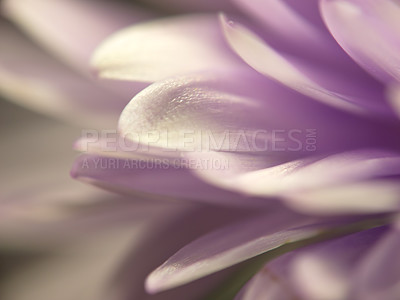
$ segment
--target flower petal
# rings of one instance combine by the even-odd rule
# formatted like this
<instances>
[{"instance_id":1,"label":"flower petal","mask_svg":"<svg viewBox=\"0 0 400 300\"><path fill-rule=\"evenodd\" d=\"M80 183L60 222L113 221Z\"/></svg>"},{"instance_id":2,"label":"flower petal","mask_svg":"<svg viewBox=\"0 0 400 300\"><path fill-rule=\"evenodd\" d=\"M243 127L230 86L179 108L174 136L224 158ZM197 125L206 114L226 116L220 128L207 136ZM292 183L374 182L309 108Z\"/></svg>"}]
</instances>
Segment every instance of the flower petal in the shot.
<instances>
[{"instance_id":1,"label":"flower petal","mask_svg":"<svg viewBox=\"0 0 400 300\"><path fill-rule=\"evenodd\" d=\"M212 170L212 172L201 170L193 170L205 180L209 182L228 189L244 193L248 195L269 197L278 195L289 198L293 195L299 192L308 192L320 188L352 183L368 179L372 179L386 176L399 175L400 169L400 158L398 154L385 151L371 150L358 150L356 151L346 152L324 157L314 157L293 161L265 169L250 171L239 166L235 172L221 174L218 170ZM387 202L391 203L390 196Z\"/></svg>"},{"instance_id":2,"label":"flower petal","mask_svg":"<svg viewBox=\"0 0 400 300\"><path fill-rule=\"evenodd\" d=\"M301 93L331 106L356 113L364 114L371 111L378 114L391 114L390 110L385 103L382 86L372 80L364 79L359 82L352 77L347 78L346 74L338 74L333 70L327 71L321 68L292 57L282 54L272 48L247 28L239 24L228 21L226 17L222 16L221 21L225 36L230 45L238 54L245 61L256 70L265 75L272 78L293 89Z\"/></svg>"},{"instance_id":3,"label":"flower petal","mask_svg":"<svg viewBox=\"0 0 400 300\"><path fill-rule=\"evenodd\" d=\"M130 99L116 95L106 90L90 80L74 72L37 47L15 28L4 20L0 20L0 32L5 41L0 48L0 92L9 99L34 110L83 125L93 127L115 126L118 116L122 109ZM135 93L136 87L132 85L131 98Z\"/></svg>"},{"instance_id":4,"label":"flower petal","mask_svg":"<svg viewBox=\"0 0 400 300\"><path fill-rule=\"evenodd\" d=\"M331 60L338 56L338 50L335 46L334 41L330 40L328 35L320 28L316 26L308 19L301 15L297 8L293 6L294 1L254 0L236 0L237 5L255 19L259 21L268 32L270 42L271 40L271 35L281 43L286 46L284 49L289 51L295 49L296 53L309 57L313 57L313 59L322 58L326 61L329 56ZM317 13L318 11L314 11L317 7L316 2L312 1L303 1L305 6Z\"/></svg>"},{"instance_id":5,"label":"flower petal","mask_svg":"<svg viewBox=\"0 0 400 300\"><path fill-rule=\"evenodd\" d=\"M83 155L75 161L71 174L74 178L99 186L103 188L121 193L163 200L167 199L174 200L179 199L223 204L228 205L244 205L248 206L259 205L267 206L271 202L264 199L259 199L245 196L219 188L205 182L193 174L186 165L177 159L178 164L162 158L153 157L146 160L142 159L121 159L109 157L104 157L92 155ZM185 164L197 164L199 168L210 168L213 166L207 161L194 161Z\"/></svg>"},{"instance_id":6,"label":"flower petal","mask_svg":"<svg viewBox=\"0 0 400 300\"><path fill-rule=\"evenodd\" d=\"M148 19L149 13L130 5L126 5L118 1L114 1L111 3L107 1L69 0L5 0L2 4L6 15L33 37L48 49L58 56L79 69L88 70L90 58L92 53L100 42L112 33L133 23Z\"/></svg>"},{"instance_id":7,"label":"flower petal","mask_svg":"<svg viewBox=\"0 0 400 300\"><path fill-rule=\"evenodd\" d=\"M290 217L284 213L280 214L275 212L267 215L244 222L240 222L204 236L181 249L161 266L148 276L146 283L146 288L148 292L155 293L181 285L226 268L243 261L278 247L284 244L308 238L317 234L321 228L320 226L308 226L296 228L295 227L305 223L305 219L300 220L293 215Z\"/></svg>"},{"instance_id":8,"label":"flower petal","mask_svg":"<svg viewBox=\"0 0 400 300\"><path fill-rule=\"evenodd\" d=\"M294 158L309 151L305 147L308 134L318 135L318 151L341 151L355 147L366 147L373 144L378 145L388 140L392 143L392 138L386 139L387 132L393 131L364 119L332 109L274 83L249 69L236 69L230 71L206 73L179 77L156 83L139 93L126 107L121 115L119 123L119 132L121 136L136 142L164 149L166 152L179 150L194 153L200 151L255 152L260 156L264 154ZM292 134L298 140L288 137ZM275 146L274 141L279 139ZM340 124L336 123L340 119Z\"/></svg>"},{"instance_id":9,"label":"flower petal","mask_svg":"<svg viewBox=\"0 0 400 300\"><path fill-rule=\"evenodd\" d=\"M385 82L390 81L395 81L400 82L400 59L398 55L400 48L399 30L400 8L396 1L388 0L378 1L364 0L366 1L350 0L322 0L321 5L322 15L328 27L338 42L343 48L356 62L373 75Z\"/></svg>"},{"instance_id":10,"label":"flower petal","mask_svg":"<svg viewBox=\"0 0 400 300\"><path fill-rule=\"evenodd\" d=\"M144 23L127 28L111 36L98 48L93 57L92 62L93 66L99 71L99 75L104 78L110 78L151 82L167 78L175 75L209 70L228 69L241 63L231 52L225 44L215 15L190 15L188 16L172 17Z\"/></svg>"}]
</instances>

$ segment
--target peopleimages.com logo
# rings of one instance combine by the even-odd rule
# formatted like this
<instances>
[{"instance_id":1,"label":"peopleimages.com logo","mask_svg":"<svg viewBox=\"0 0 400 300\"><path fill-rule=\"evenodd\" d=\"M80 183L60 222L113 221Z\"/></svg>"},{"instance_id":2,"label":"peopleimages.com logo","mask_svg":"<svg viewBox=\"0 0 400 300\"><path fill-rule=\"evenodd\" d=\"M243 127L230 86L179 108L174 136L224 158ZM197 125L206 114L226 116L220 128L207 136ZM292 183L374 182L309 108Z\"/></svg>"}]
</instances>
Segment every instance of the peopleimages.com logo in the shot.
<instances>
[{"instance_id":1,"label":"peopleimages.com logo","mask_svg":"<svg viewBox=\"0 0 400 300\"><path fill-rule=\"evenodd\" d=\"M146 151L155 146L165 152L176 151L196 152L219 151L248 152L279 152L288 151L292 152L301 151L305 151L312 152L317 150L317 129L285 129L263 130L237 130L233 131L227 130L218 131L204 130L188 130L170 131L166 130L135 133L131 133L126 135L121 135L115 130L103 130L99 131L90 129L82 130L82 137L80 141L80 150L84 152L89 151L93 146L104 152L122 151L125 152Z\"/></svg>"}]
</instances>

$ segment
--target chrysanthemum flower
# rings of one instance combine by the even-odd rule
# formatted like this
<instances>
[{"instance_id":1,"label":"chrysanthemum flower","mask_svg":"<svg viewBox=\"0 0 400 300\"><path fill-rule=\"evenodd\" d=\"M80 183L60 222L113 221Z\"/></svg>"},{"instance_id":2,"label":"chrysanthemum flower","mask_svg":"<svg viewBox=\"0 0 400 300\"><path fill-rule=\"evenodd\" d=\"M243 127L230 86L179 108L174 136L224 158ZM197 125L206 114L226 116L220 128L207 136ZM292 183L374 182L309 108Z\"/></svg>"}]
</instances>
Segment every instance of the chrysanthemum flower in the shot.
<instances>
[{"instance_id":1,"label":"chrysanthemum flower","mask_svg":"<svg viewBox=\"0 0 400 300\"><path fill-rule=\"evenodd\" d=\"M174 204L200 203L220 207L215 217L205 216L201 226L219 218L224 220L195 234L196 222L183 221L179 226L187 226L189 238L181 239L165 253L177 246L173 255L141 281L151 297L164 297L161 292L179 287L223 270L228 277L225 284L208 295L206 289L196 290L196 295L180 294L183 298L240 299L397 299L400 279L398 260L393 252L399 242L397 216L400 204L400 142L397 137L400 129L399 115L400 89L399 31L400 5L396 0L359 0L281 1L236 0L222 8L224 13L189 14L159 18L137 24L112 34L93 53L90 66L102 81L91 84L102 87L89 89L100 95L83 94L90 104L83 114L91 113L103 129L109 125L91 109L104 102L107 117L111 108L118 112L114 99L122 99L109 93L130 92L133 99L124 108L119 118L117 131L84 130L84 136L75 143L75 149L85 153L76 160L72 170L73 177L133 199L138 197ZM86 26L66 27L62 18L54 19L55 28L43 26L39 13L19 4L23 1L6 1L9 16L60 57L65 58L88 77L87 61L89 54L106 34L106 29L87 42L90 27L101 28L103 21ZM12 96L21 74L18 70L3 75L8 80L2 89ZM59 33L71 29L75 30L71 36L83 44L72 43ZM133 298L144 297L140 288L122 295ZM177 233L166 229L166 240L173 240ZM46 3L39 12L47 12L56 7ZM150 239L153 247L163 249L163 243ZM137 273L123 269L124 279ZM88 32L80 38L80 28L87 28ZM45 73L44 82L49 84L51 78ZM227 212L233 213L229 221L224 219ZM125 25L118 23L109 32ZM28 81L36 90L38 83ZM148 265L138 271L142 276ZM57 84L69 81L56 79ZM107 14L106 20L116 21ZM5 51L12 58L13 51Z\"/></svg>"}]
</instances>

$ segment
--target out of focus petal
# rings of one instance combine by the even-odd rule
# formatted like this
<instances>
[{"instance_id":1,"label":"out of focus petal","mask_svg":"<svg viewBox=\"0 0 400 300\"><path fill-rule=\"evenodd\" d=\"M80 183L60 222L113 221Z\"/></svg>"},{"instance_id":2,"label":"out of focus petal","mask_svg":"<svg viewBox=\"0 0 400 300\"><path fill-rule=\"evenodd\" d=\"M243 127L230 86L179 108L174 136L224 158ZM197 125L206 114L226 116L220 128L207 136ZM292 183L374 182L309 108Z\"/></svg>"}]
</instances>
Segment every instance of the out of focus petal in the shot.
<instances>
[{"instance_id":1,"label":"out of focus petal","mask_svg":"<svg viewBox=\"0 0 400 300\"><path fill-rule=\"evenodd\" d=\"M287 284L276 275L267 268L265 268L255 275L242 289L235 299L236 300L288 300L301 299L292 289L287 286Z\"/></svg>"},{"instance_id":2,"label":"out of focus petal","mask_svg":"<svg viewBox=\"0 0 400 300\"><path fill-rule=\"evenodd\" d=\"M393 108L393 109L397 114L399 117L400 119L400 85L394 85L389 87L387 93L389 102Z\"/></svg>"},{"instance_id":3,"label":"out of focus petal","mask_svg":"<svg viewBox=\"0 0 400 300\"><path fill-rule=\"evenodd\" d=\"M212 15L190 15L188 16L172 17L139 24L118 32L110 37L97 49L92 60L92 64L98 70L100 77L151 82L167 78L176 75L209 70L230 69L241 62L230 52L223 39L216 16Z\"/></svg>"},{"instance_id":4,"label":"out of focus petal","mask_svg":"<svg viewBox=\"0 0 400 300\"><path fill-rule=\"evenodd\" d=\"M132 24L149 18L150 14L142 9L118 1L68 0L5 0L2 4L6 15L24 30L56 55L60 57L65 61L80 69L87 71L91 55L99 43L109 35L118 30Z\"/></svg>"},{"instance_id":5,"label":"out of focus petal","mask_svg":"<svg viewBox=\"0 0 400 300\"><path fill-rule=\"evenodd\" d=\"M373 75L385 82L395 81L400 82L400 59L398 54L400 50L399 26L400 24L400 7L396 1L388 0L379 1L337 0L321 0L321 7L322 15L331 32L338 42L351 57L364 68Z\"/></svg>"},{"instance_id":6,"label":"out of focus petal","mask_svg":"<svg viewBox=\"0 0 400 300\"><path fill-rule=\"evenodd\" d=\"M358 263L363 259L363 255L369 252L371 246L380 240L387 230L387 227L378 227L326 242L300 250L298 255L294 255L294 258L291 264L291 280L298 291L302 294L305 299L344 299L349 298L352 281L352 275Z\"/></svg>"},{"instance_id":7,"label":"out of focus petal","mask_svg":"<svg viewBox=\"0 0 400 300\"><path fill-rule=\"evenodd\" d=\"M265 30L282 44L287 46L290 52L290 47L300 54L311 55L314 59L321 58L325 59L329 56L332 61L333 56L337 56L338 52L333 43L325 33L302 15L286 1L268 1L252 0L248 1L244 0L233 1L246 12L247 12L255 19L260 22ZM314 1L303 1L304 6L309 6L313 5L317 7Z\"/></svg>"},{"instance_id":8,"label":"out of focus petal","mask_svg":"<svg viewBox=\"0 0 400 300\"><path fill-rule=\"evenodd\" d=\"M356 272L354 279L354 285L353 292L361 299L371 300L376 299L389 300L393 300L397 299L400 292L400 261L398 258L398 250L400 246L400 227L398 222L393 227L393 229L382 238L377 244L370 248L369 253L364 257L362 262Z\"/></svg>"},{"instance_id":9,"label":"out of focus petal","mask_svg":"<svg viewBox=\"0 0 400 300\"><path fill-rule=\"evenodd\" d=\"M48 299L71 300L77 298L91 300L104 300L109 299L108 295L112 293L109 286L110 274L116 272L128 250L142 241L146 231L143 226L133 226L124 230L107 232L100 236L96 235L85 241L66 246L61 250L51 252L46 258L39 258L29 264L29 268L19 269L9 273L7 279L2 282L0 295L3 299L26 300L39 300Z\"/></svg>"},{"instance_id":10,"label":"out of focus petal","mask_svg":"<svg viewBox=\"0 0 400 300\"><path fill-rule=\"evenodd\" d=\"M239 24L228 21L226 17L222 16L221 21L225 36L230 45L243 60L256 70L303 94L334 107L355 113L364 114L368 112L380 115L380 114L391 115L391 112L384 100L383 90L382 87L372 80L367 80L367 82L354 80L354 78L347 78L345 74L337 74L333 70L327 71L322 68L290 56L282 54L272 48L247 28Z\"/></svg>"},{"instance_id":11,"label":"out of focus petal","mask_svg":"<svg viewBox=\"0 0 400 300\"><path fill-rule=\"evenodd\" d=\"M86 186L71 179L68 175L69 167L75 155L69 146L79 130L36 115L31 112L25 111L4 101L1 106L2 134L2 171L0 175L0 243L2 247L20 247L27 250L31 247L44 247L50 243L63 243L72 238L79 238L88 233L119 225L133 219L141 220L143 216L168 210L164 204L155 204L151 202L134 200Z\"/></svg>"},{"instance_id":12,"label":"out of focus petal","mask_svg":"<svg viewBox=\"0 0 400 300\"><path fill-rule=\"evenodd\" d=\"M0 92L11 100L36 111L75 123L93 127L114 126L119 114L126 103L130 100L109 92L90 80L74 72L37 47L20 32L7 22L2 20L0 24L1 35L7 42L2 43L0 47ZM133 86L131 96L135 95L135 88Z\"/></svg>"}]
</instances>

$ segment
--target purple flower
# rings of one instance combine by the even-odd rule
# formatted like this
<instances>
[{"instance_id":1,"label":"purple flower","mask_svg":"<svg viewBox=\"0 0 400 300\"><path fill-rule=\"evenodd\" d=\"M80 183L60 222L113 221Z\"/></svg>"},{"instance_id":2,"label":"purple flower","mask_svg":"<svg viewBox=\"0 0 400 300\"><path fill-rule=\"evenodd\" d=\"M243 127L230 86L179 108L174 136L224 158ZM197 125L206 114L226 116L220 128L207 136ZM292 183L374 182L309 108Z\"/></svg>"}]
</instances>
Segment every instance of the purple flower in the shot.
<instances>
[{"instance_id":1,"label":"purple flower","mask_svg":"<svg viewBox=\"0 0 400 300\"><path fill-rule=\"evenodd\" d=\"M115 268L121 281L113 286L121 298L191 298L205 296L225 279L231 289L214 290L209 298L232 297L242 288L236 299L284 299L292 297L303 299L396 299L399 279L398 262L393 250L398 243L398 228L394 220L399 210L400 144L398 138L400 97L399 24L400 6L393 0L247 1L187 3L176 3L177 10L196 11L222 9L224 13L185 14L156 18L157 14L101 2L33 1L10 1L3 3L8 16L57 58L45 54L10 24L2 20L2 28L11 41L0 54L7 59L0 70L0 89L5 95L62 118L89 125L73 148L84 153L75 162L71 172L73 177L121 195L109 196L117 215L103 223L121 228L120 217L125 212L136 228L145 227L131 255L123 255L124 268ZM104 211L96 207L85 215L94 217L95 228ZM109 127L119 112L118 128ZM89 74L94 71L101 80L93 82ZM23 83L27 83L28 93L20 91ZM140 216L158 219L144 222ZM390 267L386 257L395 260ZM133 22L137 24L115 32ZM133 282L130 290L125 282Z\"/></svg>"},{"instance_id":2,"label":"purple flower","mask_svg":"<svg viewBox=\"0 0 400 300\"><path fill-rule=\"evenodd\" d=\"M304 212L329 214L363 212L387 212L397 208L399 160L399 143L395 137L399 129L398 119L388 101L397 102L387 95L396 95L396 58L379 60L372 48L357 43L367 43L370 36L361 31L353 38L335 33L352 32L358 28L357 21L379 23L373 31L387 30L386 40L374 45L395 53L396 39L393 17L383 18L382 14L391 5L399 9L392 1L383 1L385 8L377 9L371 2L341 1L320 1L321 15L316 2L310 2L301 8L291 2L269 1L265 3L236 1L243 14L234 17L237 21L230 21L225 15L191 15L166 18L129 27L111 36L95 52L92 61L100 77L132 81L156 82L134 97L121 114L118 126L118 135L107 150L105 137L95 140L84 137L76 143L76 149L89 153L77 161L72 172L74 176L93 180L97 184L124 190L141 191L170 196L248 205L262 198L279 197L291 207ZM82 167L90 159L90 153L147 162L154 168L154 159L166 159L165 165L173 166L177 163L183 168L167 167L154 170L117 167L100 170L92 163ZM199 163L206 162L227 162L228 168L210 168ZM340 22L355 12L357 17L354 22ZM219 192L211 187L205 188L204 182L216 186ZM385 196L379 201L374 200L377 194ZM347 200L348 195L354 195L352 202ZM381 77L384 70L389 76Z\"/></svg>"}]
</instances>

